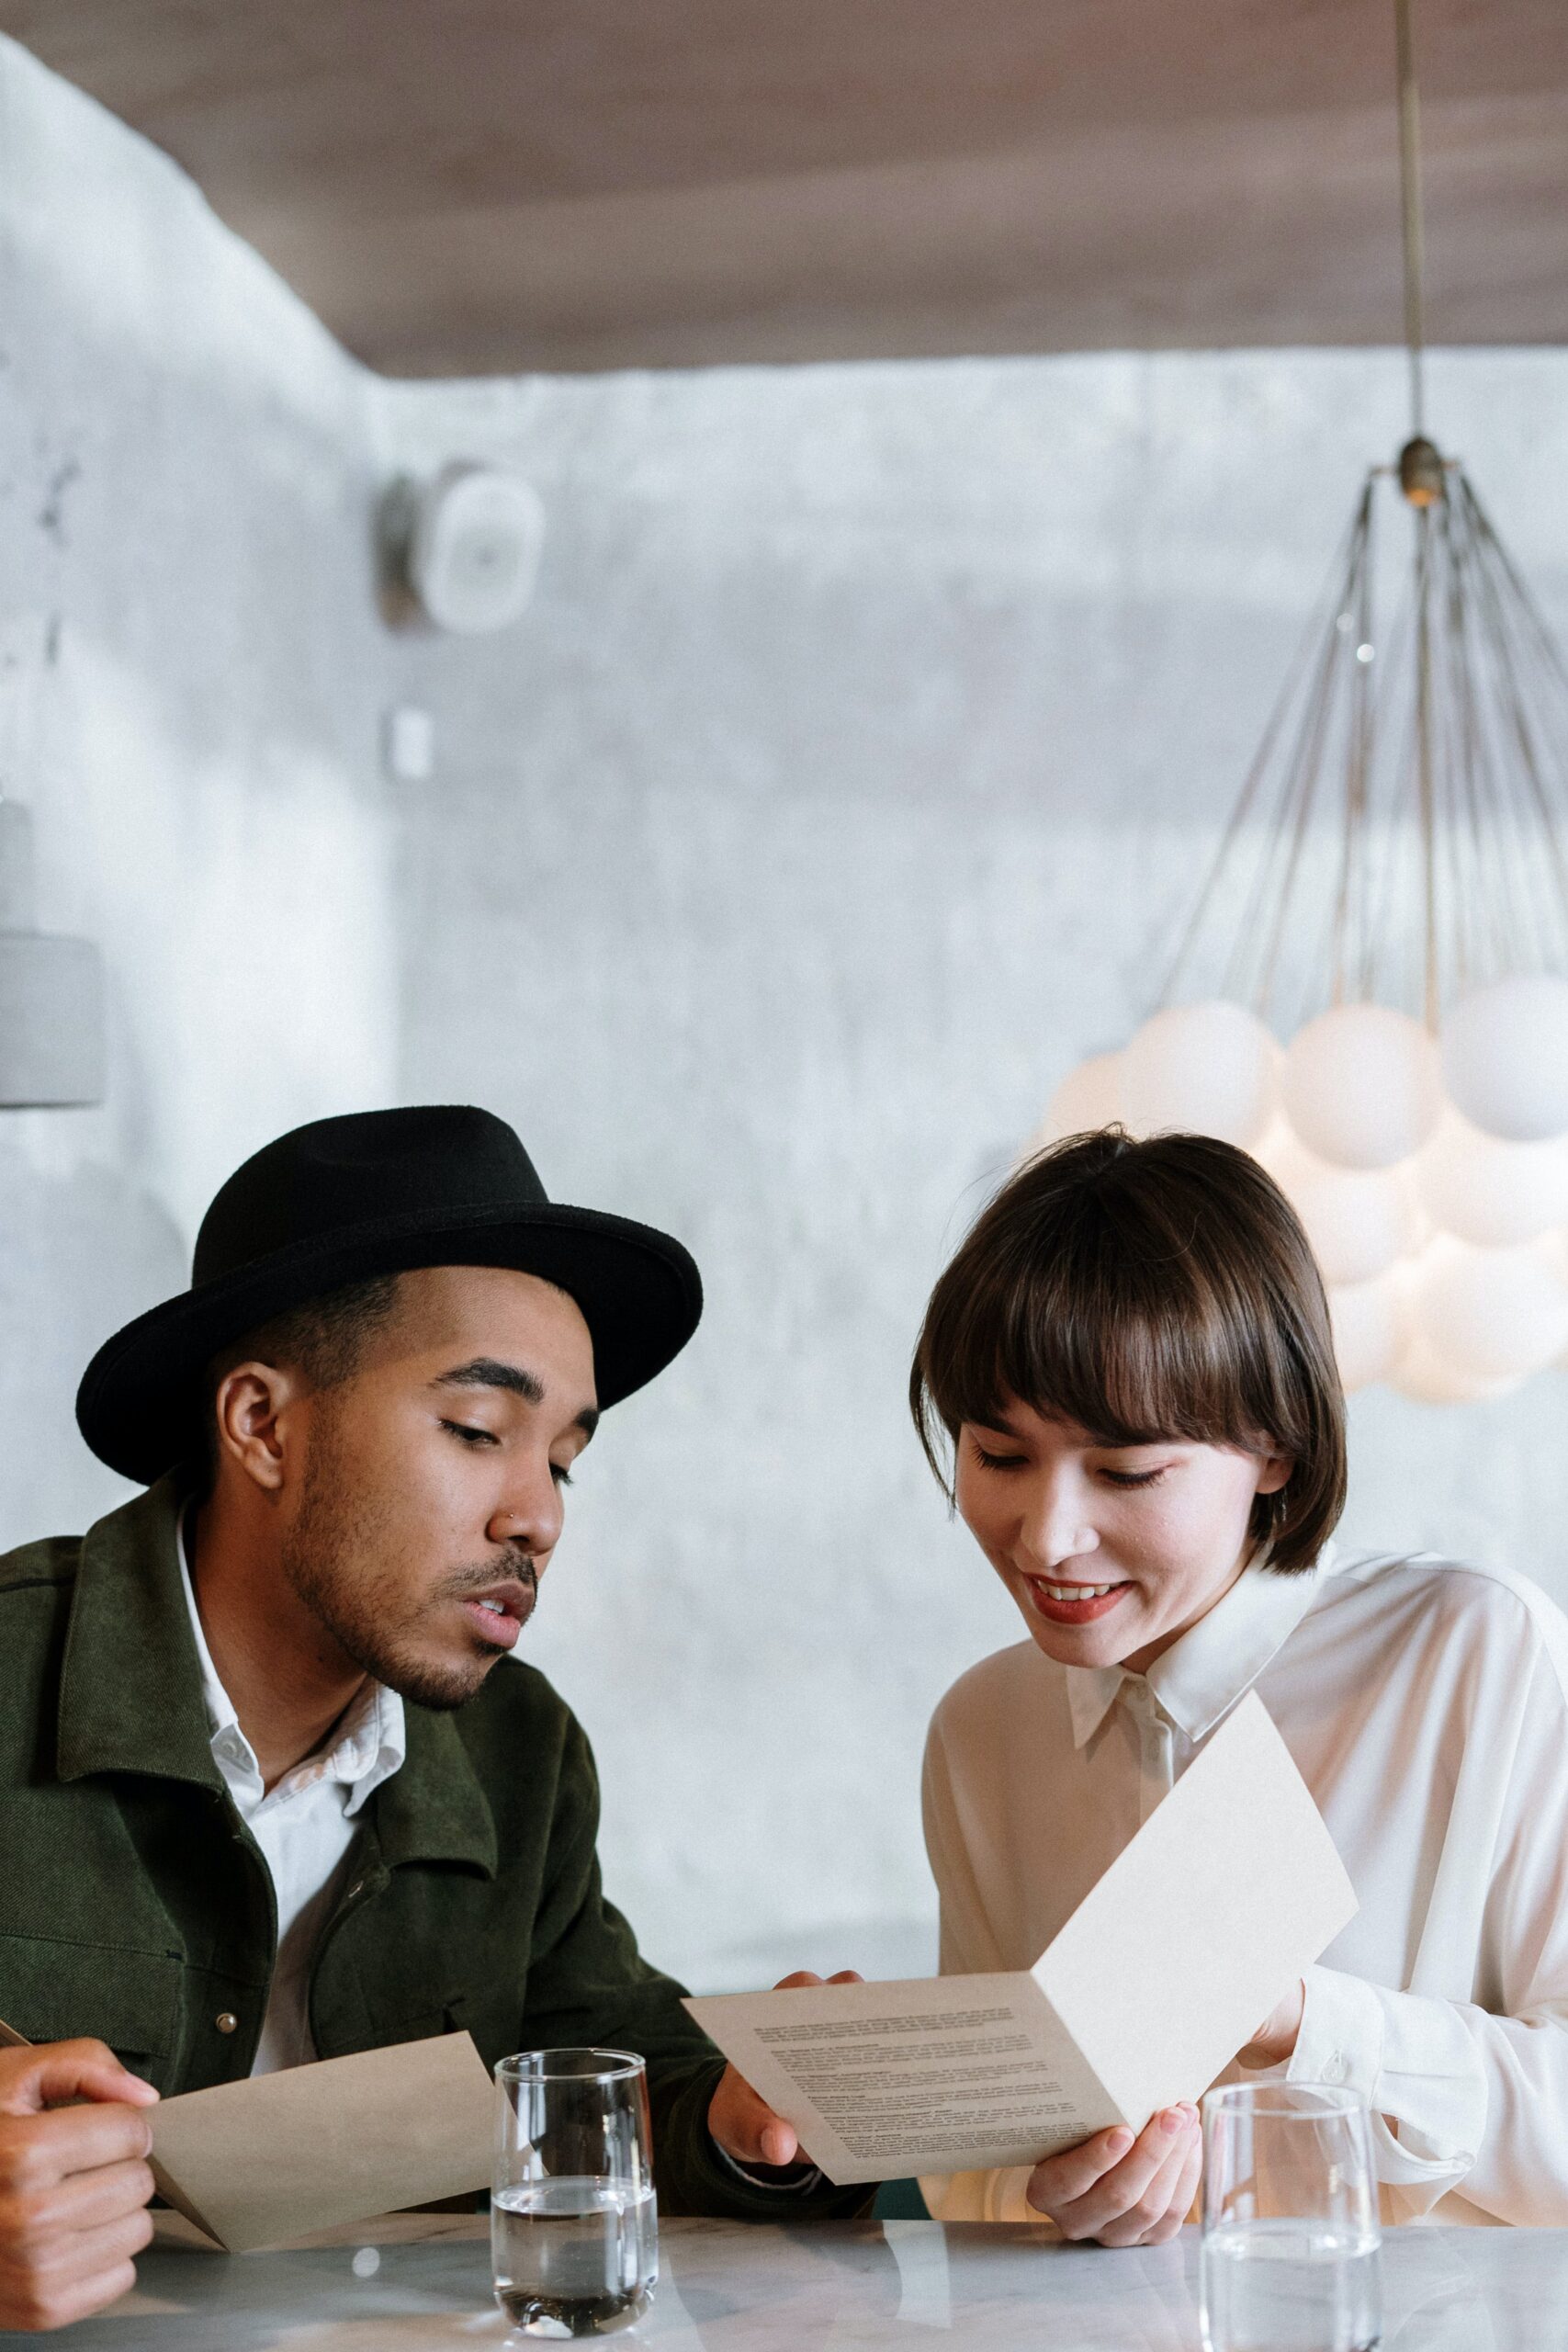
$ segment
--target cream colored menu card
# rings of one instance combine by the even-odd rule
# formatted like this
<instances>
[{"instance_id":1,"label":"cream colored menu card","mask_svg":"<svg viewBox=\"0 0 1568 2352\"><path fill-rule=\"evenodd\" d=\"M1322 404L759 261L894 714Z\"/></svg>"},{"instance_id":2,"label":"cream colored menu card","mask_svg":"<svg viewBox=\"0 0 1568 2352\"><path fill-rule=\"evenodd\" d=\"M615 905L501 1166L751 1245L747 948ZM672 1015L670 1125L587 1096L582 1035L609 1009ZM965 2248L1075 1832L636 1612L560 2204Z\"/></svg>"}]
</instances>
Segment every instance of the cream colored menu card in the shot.
<instances>
[{"instance_id":1,"label":"cream colored menu card","mask_svg":"<svg viewBox=\"0 0 1568 2352\"><path fill-rule=\"evenodd\" d=\"M1030 2163L1118 2122L1138 2129L1162 2106L1200 2098L1285 1992L1354 1917L1357 1899L1314 1801L1260 1700L1249 1692L1068 1920L1032 1971L689 1999L687 2007L736 2067L796 2131L805 2151L838 2184Z\"/></svg>"},{"instance_id":2,"label":"cream colored menu card","mask_svg":"<svg viewBox=\"0 0 1568 2352\"><path fill-rule=\"evenodd\" d=\"M344 2222L477 2190L491 2180L494 2087L469 2034L457 2033L310 2064L173 2098L146 2110L153 2133L152 2169L164 2199L231 2252L250 2251ZM21 2045L25 2038L0 2023L0 2041Z\"/></svg>"},{"instance_id":3,"label":"cream colored menu card","mask_svg":"<svg viewBox=\"0 0 1568 2352\"><path fill-rule=\"evenodd\" d=\"M151 2109L154 2163L173 2189L170 2199L231 2252L272 2245L334 2224L475 2190L490 2183L494 2121L494 2086L470 2036L462 2032L321 2062L175 2098Z\"/></svg>"}]
</instances>

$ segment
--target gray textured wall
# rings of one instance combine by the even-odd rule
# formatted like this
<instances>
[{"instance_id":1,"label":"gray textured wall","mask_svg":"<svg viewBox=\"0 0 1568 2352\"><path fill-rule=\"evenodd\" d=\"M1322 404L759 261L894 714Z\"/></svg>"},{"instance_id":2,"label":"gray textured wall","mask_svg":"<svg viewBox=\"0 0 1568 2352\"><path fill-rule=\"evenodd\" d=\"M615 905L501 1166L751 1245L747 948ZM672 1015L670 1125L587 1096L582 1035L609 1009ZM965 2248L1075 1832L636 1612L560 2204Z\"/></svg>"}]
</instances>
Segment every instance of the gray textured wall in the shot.
<instances>
[{"instance_id":1,"label":"gray textured wall","mask_svg":"<svg viewBox=\"0 0 1568 2352\"><path fill-rule=\"evenodd\" d=\"M922 1966L931 1928L914 1784L929 1706L967 1660L1014 1634L1008 1611L924 1474L901 1405L911 1332L941 1259L1072 1060L1122 1035L1145 1007L1169 925L1195 883L1366 463L1400 438L1402 368L1392 355L1165 356L408 388L364 379L152 151L0 42L0 759L38 820L45 921L97 936L109 957L114 1090L103 1114L0 1114L0 1542L81 1521L114 1495L69 1427L78 1366L111 1323L178 1282L199 1206L242 1152L294 1119L375 1100L472 1096L516 1119L553 1190L667 1222L696 1249L712 1298L701 1335L670 1378L613 1415L586 1461L531 1646L589 1721L605 1772L607 1874L654 1951L711 1984L794 1963ZM1515 1560L1568 1596L1562 1383L1551 1377L1498 1406L1436 1413L1378 1394L1357 1403L1353 1538L1434 1544ZM463 453L508 458L539 484L551 524L538 600L520 628L485 643L385 632L370 603L369 520L378 482ZM1441 360L1433 405L1557 616L1568 623L1568 356L1545 353ZM378 775L378 723L397 701L434 714L438 772L419 786Z\"/></svg>"},{"instance_id":2,"label":"gray textured wall","mask_svg":"<svg viewBox=\"0 0 1568 2352\"><path fill-rule=\"evenodd\" d=\"M435 714L438 775L400 794L403 1087L412 1093L481 1093L518 1121L552 1186L668 1221L698 1252L712 1304L691 1352L658 1389L612 1417L581 1472L570 1534L531 1640L593 1725L606 1773L611 1874L656 1946L700 1975L742 1976L775 1963L922 1965L930 1912L914 1798L922 1729L935 1696L968 1660L1015 1634L1009 1611L923 1471L901 1401L909 1346L930 1281L971 1212L1078 1055L1123 1037L1145 1010L1369 463L1400 442L1404 369L1395 355L1252 354L842 368L386 390L388 447L416 466L459 450L515 462L538 483L552 520L537 605L504 640L394 648L398 690ZM1435 1412L1377 1392L1357 1401L1352 1541L1432 1544L1514 1560L1568 1598L1566 1383L1554 1374L1495 1407ZM1500 353L1438 361L1432 405L1562 624L1568 621L1568 357Z\"/></svg>"},{"instance_id":3,"label":"gray textured wall","mask_svg":"<svg viewBox=\"0 0 1568 2352\"><path fill-rule=\"evenodd\" d=\"M113 1324L183 1283L199 1210L225 1171L275 1131L323 1110L384 1098L395 1086L394 930L386 814L375 758L380 630L370 596L371 384L250 250L221 229L175 167L10 42L0 41L0 787L33 811L42 927L88 933L105 949L109 988L110 1095L102 1112L0 1113L0 1544L86 1521L124 1491L76 1440L70 1405L84 1361Z\"/></svg>"}]
</instances>

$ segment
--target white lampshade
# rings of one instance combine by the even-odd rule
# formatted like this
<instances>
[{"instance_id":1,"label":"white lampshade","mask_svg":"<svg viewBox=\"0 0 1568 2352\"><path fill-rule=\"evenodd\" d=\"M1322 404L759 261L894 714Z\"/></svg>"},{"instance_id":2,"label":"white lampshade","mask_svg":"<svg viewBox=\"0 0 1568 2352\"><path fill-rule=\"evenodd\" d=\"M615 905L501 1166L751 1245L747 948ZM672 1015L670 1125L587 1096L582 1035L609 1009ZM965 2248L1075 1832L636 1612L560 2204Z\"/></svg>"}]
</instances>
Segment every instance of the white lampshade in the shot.
<instances>
[{"instance_id":1,"label":"white lampshade","mask_svg":"<svg viewBox=\"0 0 1568 2352\"><path fill-rule=\"evenodd\" d=\"M1412 1284L1413 1338L1440 1362L1482 1383L1522 1378L1551 1364L1568 1345L1568 1288L1543 1250L1526 1246L1484 1250L1440 1235L1423 1254Z\"/></svg>"},{"instance_id":2,"label":"white lampshade","mask_svg":"<svg viewBox=\"0 0 1568 2352\"><path fill-rule=\"evenodd\" d=\"M1095 1131L1115 1123L1120 1117L1119 1073L1122 1057L1115 1053L1103 1053L1089 1057L1070 1072L1054 1094L1036 1142L1040 1146L1066 1136Z\"/></svg>"},{"instance_id":3,"label":"white lampshade","mask_svg":"<svg viewBox=\"0 0 1568 2352\"><path fill-rule=\"evenodd\" d=\"M1422 1205L1435 1227L1479 1246L1497 1248L1530 1241L1568 1218L1568 1137L1534 1142L1506 1142L1482 1132L1450 1106L1446 1108L1435 1134L1413 1164L1414 1182Z\"/></svg>"},{"instance_id":4,"label":"white lampshade","mask_svg":"<svg viewBox=\"0 0 1568 2352\"><path fill-rule=\"evenodd\" d=\"M1390 1378L1407 1343L1409 1326L1407 1286L1396 1271L1379 1279L1332 1289L1329 1299L1336 1352L1342 1385L1348 1392Z\"/></svg>"},{"instance_id":5,"label":"white lampshade","mask_svg":"<svg viewBox=\"0 0 1568 2352\"><path fill-rule=\"evenodd\" d=\"M1336 1007L1303 1026L1288 1049L1283 1081L1283 1109L1298 1135L1311 1150L1336 1166L1366 1170L1388 1168L1417 1150L1433 1130L1442 1104L1441 1081L1436 1047L1421 1023L1393 1009L1371 1003Z\"/></svg>"},{"instance_id":6,"label":"white lampshade","mask_svg":"<svg viewBox=\"0 0 1568 2352\"><path fill-rule=\"evenodd\" d=\"M1441 1029L1442 1070L1450 1094L1461 1112L1485 1134L1512 1142L1538 1141L1568 1134L1568 979L1550 975L1515 976L1492 984L1462 999L1447 1016Z\"/></svg>"},{"instance_id":7,"label":"white lampshade","mask_svg":"<svg viewBox=\"0 0 1568 2352\"><path fill-rule=\"evenodd\" d=\"M1326 1283L1332 1287L1362 1285L1385 1273L1402 1255L1415 1248L1420 1237L1420 1216L1409 1179L1404 1170L1358 1171L1330 1165L1307 1149L1291 1129L1280 1121L1258 1148L1257 1156L1287 1195L1300 1218Z\"/></svg>"},{"instance_id":8,"label":"white lampshade","mask_svg":"<svg viewBox=\"0 0 1568 2352\"><path fill-rule=\"evenodd\" d=\"M1457 1366L1436 1353L1423 1339L1416 1335L1407 1342L1393 1369L1390 1384L1407 1397L1426 1404L1450 1404L1471 1402L1506 1394L1521 1385L1524 1374L1488 1379Z\"/></svg>"},{"instance_id":9,"label":"white lampshade","mask_svg":"<svg viewBox=\"0 0 1568 2352\"><path fill-rule=\"evenodd\" d=\"M1121 1111L1130 1127L1141 1135L1173 1129L1212 1136L1245 1148L1253 1146L1267 1131L1278 1101L1280 1049L1266 1024L1240 1005L1218 1000L1162 1011L1144 1023L1122 1052L1120 1077Z\"/></svg>"}]
</instances>

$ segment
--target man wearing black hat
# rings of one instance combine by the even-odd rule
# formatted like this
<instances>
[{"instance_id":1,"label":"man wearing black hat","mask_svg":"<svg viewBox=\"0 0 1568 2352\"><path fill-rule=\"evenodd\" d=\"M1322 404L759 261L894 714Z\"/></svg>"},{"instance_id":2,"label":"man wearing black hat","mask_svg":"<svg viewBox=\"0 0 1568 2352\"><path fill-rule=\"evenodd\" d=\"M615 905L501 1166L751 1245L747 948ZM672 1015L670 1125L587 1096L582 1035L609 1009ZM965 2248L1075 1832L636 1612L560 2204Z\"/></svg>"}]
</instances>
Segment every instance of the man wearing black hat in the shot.
<instances>
[{"instance_id":1,"label":"man wearing black hat","mask_svg":"<svg viewBox=\"0 0 1568 2352\"><path fill-rule=\"evenodd\" d=\"M94 1452L149 1491L78 1538L42 1542L0 1561L0 2016L34 2048L0 2051L0 2326L47 2327L87 2313L125 2290L148 2233L147 2103L265 2070L466 2028L489 2064L519 2047L611 2042L648 2058L659 2187L668 2208L768 2218L857 2211L864 2192L832 2192L797 2164L795 2135L717 2056L602 1894L595 1854L598 1796L587 1740L563 1703L532 1668L492 1670L520 1637L562 1527L562 1490L603 1410L654 1377L691 1337L702 1307L697 1270L677 1241L616 1216L550 1204L516 1136L483 1111L434 1107L320 1121L260 1151L221 1188L198 1235L192 1287L110 1339L82 1381L77 1417Z\"/></svg>"}]
</instances>

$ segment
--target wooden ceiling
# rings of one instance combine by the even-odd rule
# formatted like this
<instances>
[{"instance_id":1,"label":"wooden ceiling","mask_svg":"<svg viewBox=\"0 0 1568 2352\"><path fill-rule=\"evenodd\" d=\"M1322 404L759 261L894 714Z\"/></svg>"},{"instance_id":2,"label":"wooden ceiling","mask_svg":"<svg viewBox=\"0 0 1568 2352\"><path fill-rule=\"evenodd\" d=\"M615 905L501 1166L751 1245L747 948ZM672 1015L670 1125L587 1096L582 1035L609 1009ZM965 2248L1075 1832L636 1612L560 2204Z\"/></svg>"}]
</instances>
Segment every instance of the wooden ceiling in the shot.
<instances>
[{"instance_id":1,"label":"wooden ceiling","mask_svg":"<svg viewBox=\"0 0 1568 2352\"><path fill-rule=\"evenodd\" d=\"M179 159L226 220L266 255L355 354L389 373L423 375L1096 347L1386 343L1400 336L1391 0L0 0L0 26ZM1416 0L1427 171L1430 339L1506 344L1568 341L1568 0Z\"/></svg>"}]
</instances>

